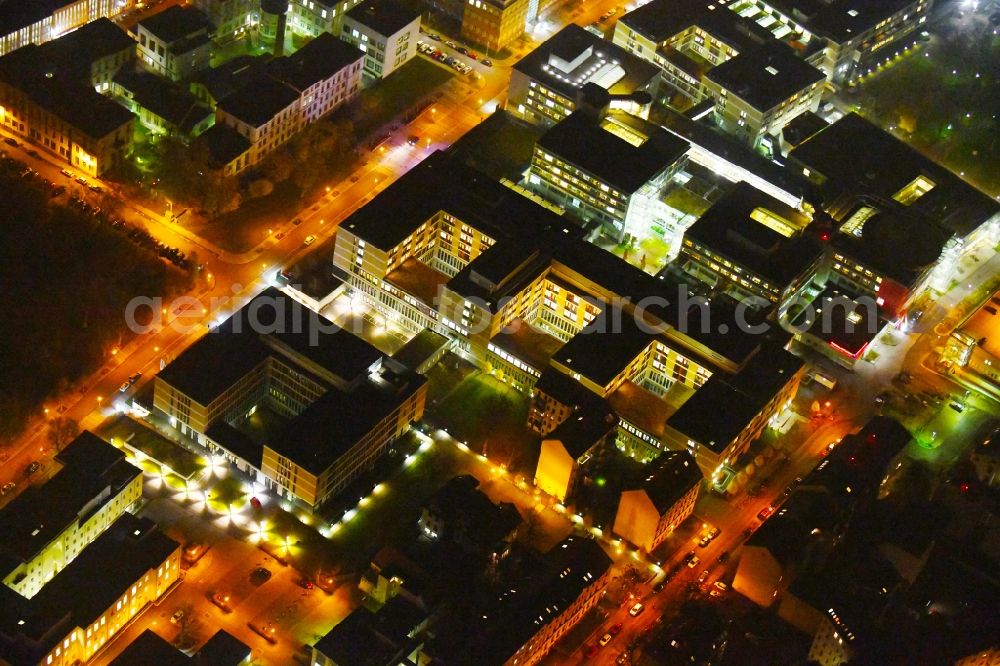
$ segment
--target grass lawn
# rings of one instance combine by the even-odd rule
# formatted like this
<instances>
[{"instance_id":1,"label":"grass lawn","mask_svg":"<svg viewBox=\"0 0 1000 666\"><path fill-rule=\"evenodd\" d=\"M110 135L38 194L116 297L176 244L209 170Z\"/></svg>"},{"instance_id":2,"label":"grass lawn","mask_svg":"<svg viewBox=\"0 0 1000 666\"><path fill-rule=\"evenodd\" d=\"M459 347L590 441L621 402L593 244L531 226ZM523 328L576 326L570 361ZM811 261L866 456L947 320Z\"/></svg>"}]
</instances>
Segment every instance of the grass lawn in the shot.
<instances>
[{"instance_id":1,"label":"grass lawn","mask_svg":"<svg viewBox=\"0 0 1000 666\"><path fill-rule=\"evenodd\" d=\"M466 442L472 450L483 453L496 464L504 464L513 471L525 473L533 471L537 456L538 436L526 428L526 421L528 406L528 397L491 376L478 373L465 378L447 398L434 408L432 416L436 424L447 428L450 434L458 440Z\"/></svg>"},{"instance_id":2,"label":"grass lawn","mask_svg":"<svg viewBox=\"0 0 1000 666\"><path fill-rule=\"evenodd\" d=\"M363 91L358 101L342 111L353 121L356 137L363 138L407 111L412 106L419 102L435 89L450 79L455 73L451 70L421 57L417 57L372 87ZM335 113L334 120L339 116Z\"/></svg>"},{"instance_id":3,"label":"grass lawn","mask_svg":"<svg viewBox=\"0 0 1000 666\"><path fill-rule=\"evenodd\" d=\"M203 459L181 446L169 440L155 431L123 415L116 418L108 424L101 427L99 434L118 446L126 446L139 451L144 455L154 460L183 478L188 479L204 468L205 463Z\"/></svg>"},{"instance_id":4,"label":"grass lawn","mask_svg":"<svg viewBox=\"0 0 1000 666\"><path fill-rule=\"evenodd\" d=\"M935 26L933 41L901 55L862 80L855 90L843 95L843 99L870 120L910 143L917 149L965 178L994 197L1000 193L1000 126L996 91L1000 76L996 63L1000 53L1000 37L994 36L985 21L963 21Z\"/></svg>"},{"instance_id":5,"label":"grass lawn","mask_svg":"<svg viewBox=\"0 0 1000 666\"><path fill-rule=\"evenodd\" d=\"M284 223L297 213L300 201L298 186L288 180L276 184L273 191L265 196L247 200L237 210L224 214L213 220L192 226L192 231L229 251L236 253L246 252L267 238L268 230Z\"/></svg>"}]
</instances>

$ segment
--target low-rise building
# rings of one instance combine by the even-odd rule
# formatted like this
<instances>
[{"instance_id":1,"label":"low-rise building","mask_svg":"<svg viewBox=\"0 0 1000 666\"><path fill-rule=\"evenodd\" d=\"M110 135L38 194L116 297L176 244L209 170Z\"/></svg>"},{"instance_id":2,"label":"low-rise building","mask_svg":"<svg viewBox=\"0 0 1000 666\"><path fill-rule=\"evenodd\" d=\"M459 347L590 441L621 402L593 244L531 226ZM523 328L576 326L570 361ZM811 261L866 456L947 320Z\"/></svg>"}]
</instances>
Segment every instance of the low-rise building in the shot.
<instances>
[{"instance_id":1,"label":"low-rise building","mask_svg":"<svg viewBox=\"0 0 1000 666\"><path fill-rule=\"evenodd\" d=\"M122 70L113 79L111 93L127 108L135 114L139 121L153 133L176 137L183 141L196 137L214 125L215 115L211 108L200 101L184 87L146 71Z\"/></svg>"},{"instance_id":2,"label":"low-rise building","mask_svg":"<svg viewBox=\"0 0 1000 666\"><path fill-rule=\"evenodd\" d=\"M256 165L274 150L290 140L304 125L299 93L287 84L273 79L267 79L256 86L246 87L220 101L216 109L216 124L230 126L249 141L250 147L244 168Z\"/></svg>"},{"instance_id":3,"label":"low-rise building","mask_svg":"<svg viewBox=\"0 0 1000 666\"><path fill-rule=\"evenodd\" d=\"M0 578L5 586L24 597L31 598L51 579L61 571L123 514L136 508L142 496L142 470L127 462L123 452L86 430L62 450L55 458L63 467L45 483L28 487L0 511L0 533L5 535L0 547Z\"/></svg>"},{"instance_id":4,"label":"low-rise building","mask_svg":"<svg viewBox=\"0 0 1000 666\"><path fill-rule=\"evenodd\" d=\"M546 554L526 561L520 572L505 579L483 599L477 600L455 625L440 628L436 633L435 641L427 646L427 658L445 663L490 663L508 666L533 666L541 661L602 599L609 581L612 561L595 540L572 536L558 543Z\"/></svg>"},{"instance_id":5,"label":"low-rise building","mask_svg":"<svg viewBox=\"0 0 1000 666\"><path fill-rule=\"evenodd\" d=\"M911 438L910 433L896 421L887 417L874 417L857 433L848 435L798 486L776 512L761 525L744 546L732 587L758 605L768 607L778 601L805 566L819 564L841 539L857 506L874 500L882 483ZM793 598L788 604L782 603L784 616L795 616L799 610Z\"/></svg>"},{"instance_id":6,"label":"low-rise building","mask_svg":"<svg viewBox=\"0 0 1000 666\"><path fill-rule=\"evenodd\" d=\"M312 648L311 665L316 666L338 666L350 664L369 666L414 666L427 662L420 660L429 614L414 598L404 592L391 598L375 612L363 606L355 610L323 636Z\"/></svg>"},{"instance_id":7,"label":"low-rise building","mask_svg":"<svg viewBox=\"0 0 1000 666\"><path fill-rule=\"evenodd\" d=\"M246 32L259 23L260 15L260 0L193 0L192 4L207 16L215 28L215 36L221 42L226 42L243 36Z\"/></svg>"},{"instance_id":8,"label":"low-rise building","mask_svg":"<svg viewBox=\"0 0 1000 666\"><path fill-rule=\"evenodd\" d=\"M646 117L650 103L658 95L660 76L656 67L574 24L569 24L533 50L513 65L507 93L507 110L532 123L548 125L563 120L578 107L583 86L588 83L596 84L613 96L618 105L635 115Z\"/></svg>"},{"instance_id":9,"label":"low-rise building","mask_svg":"<svg viewBox=\"0 0 1000 666\"><path fill-rule=\"evenodd\" d=\"M100 94L96 90L108 90L115 73L131 59L135 47L124 42L125 33L104 18L58 40L41 45L30 44L0 58L0 123L9 131L24 137L88 175L99 176L123 163L131 151L134 115Z\"/></svg>"},{"instance_id":10,"label":"low-rise building","mask_svg":"<svg viewBox=\"0 0 1000 666\"><path fill-rule=\"evenodd\" d=\"M780 42L773 41L741 54L711 69L704 77L704 86L715 101L714 118L719 127L755 149L760 146L778 153L778 139L784 126L803 113L818 111L825 80L824 73L803 60L788 46Z\"/></svg>"},{"instance_id":11,"label":"low-rise building","mask_svg":"<svg viewBox=\"0 0 1000 666\"><path fill-rule=\"evenodd\" d=\"M418 523L422 535L432 541L447 543L472 556L492 566L505 558L524 521L515 505L506 502L495 504L478 488L479 481L471 475L460 475L449 480L431 496L423 506Z\"/></svg>"},{"instance_id":12,"label":"low-rise building","mask_svg":"<svg viewBox=\"0 0 1000 666\"><path fill-rule=\"evenodd\" d=\"M265 291L185 351L156 377L154 404L177 428L285 497L298 500L311 509L322 505L372 465L388 446L422 416L426 389L424 378L395 365L372 346L340 328L273 288ZM257 430L249 420L258 412L274 426Z\"/></svg>"},{"instance_id":13,"label":"low-rise building","mask_svg":"<svg viewBox=\"0 0 1000 666\"><path fill-rule=\"evenodd\" d=\"M366 0L345 13L341 30L341 39L365 52L364 74L375 81L386 77L415 57L421 18L419 13L394 0Z\"/></svg>"},{"instance_id":14,"label":"low-rise building","mask_svg":"<svg viewBox=\"0 0 1000 666\"><path fill-rule=\"evenodd\" d=\"M0 7L0 57L29 44L42 44L56 39L73 30L102 18L111 19L131 10L135 4L134 0L42 0L35 2L25 2L3 3Z\"/></svg>"},{"instance_id":15,"label":"low-rise building","mask_svg":"<svg viewBox=\"0 0 1000 666\"><path fill-rule=\"evenodd\" d=\"M227 125L215 124L197 137L196 144L204 147L208 157L208 166L216 173L225 176L235 176L249 166L249 155L252 145L249 140L235 129Z\"/></svg>"},{"instance_id":16,"label":"low-rise building","mask_svg":"<svg viewBox=\"0 0 1000 666\"><path fill-rule=\"evenodd\" d=\"M142 20L135 27L135 37L138 44L138 55L140 63L154 73L176 81L190 77L193 73L208 67L213 47L212 40L215 34L215 28L207 15L195 7L176 5Z\"/></svg>"},{"instance_id":17,"label":"low-rise building","mask_svg":"<svg viewBox=\"0 0 1000 666\"><path fill-rule=\"evenodd\" d=\"M666 539L678 526L692 514L701 486L703 475L692 457L687 451L672 451L664 453L652 463L646 477L636 486L626 486L621 495L612 532L649 553Z\"/></svg>"},{"instance_id":18,"label":"low-rise building","mask_svg":"<svg viewBox=\"0 0 1000 666\"><path fill-rule=\"evenodd\" d=\"M949 336L939 362L943 370L966 385L991 396L1000 396L1000 347L997 343L998 337L995 333L1000 322L1000 293L995 293L981 306L970 314ZM990 448L982 450L981 462L986 465L984 472L989 469L989 450L993 451L992 458L996 458L997 443ZM986 478L994 475L987 473Z\"/></svg>"},{"instance_id":19,"label":"low-rise building","mask_svg":"<svg viewBox=\"0 0 1000 666\"><path fill-rule=\"evenodd\" d=\"M151 520L124 513L96 540L80 552L76 559L57 574L32 599L25 599L9 588L0 585L0 657L14 665L42 664L49 666L70 666L88 661L137 616L157 601L179 581L181 545L161 532Z\"/></svg>"},{"instance_id":20,"label":"low-rise building","mask_svg":"<svg viewBox=\"0 0 1000 666\"><path fill-rule=\"evenodd\" d=\"M231 127L250 142L250 149L237 165L240 170L256 165L277 148L284 144L306 125L315 121L356 97L361 87L364 53L328 34L322 34L291 56L276 58L267 62L263 72L250 73L235 82L235 91L216 102L216 123ZM258 63L250 63L250 68L256 67Z\"/></svg>"},{"instance_id":21,"label":"low-rise building","mask_svg":"<svg viewBox=\"0 0 1000 666\"><path fill-rule=\"evenodd\" d=\"M464 3L464 10L462 14L461 37L465 40L479 45L489 51L495 52L499 51L521 36L525 32L529 0L473 0Z\"/></svg>"}]
</instances>

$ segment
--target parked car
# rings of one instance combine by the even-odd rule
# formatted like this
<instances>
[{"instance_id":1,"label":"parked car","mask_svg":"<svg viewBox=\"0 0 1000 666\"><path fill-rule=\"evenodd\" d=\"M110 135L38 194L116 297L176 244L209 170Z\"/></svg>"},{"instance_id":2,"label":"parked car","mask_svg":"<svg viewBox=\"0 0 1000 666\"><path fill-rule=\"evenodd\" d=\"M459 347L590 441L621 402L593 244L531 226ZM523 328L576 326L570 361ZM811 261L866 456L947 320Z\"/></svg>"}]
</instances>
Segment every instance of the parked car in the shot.
<instances>
[{"instance_id":1,"label":"parked car","mask_svg":"<svg viewBox=\"0 0 1000 666\"><path fill-rule=\"evenodd\" d=\"M623 627L623 623L617 623L609 628L609 632L612 636L616 636L622 631Z\"/></svg>"},{"instance_id":2,"label":"parked car","mask_svg":"<svg viewBox=\"0 0 1000 666\"><path fill-rule=\"evenodd\" d=\"M88 183L87 179L83 176L78 176L74 179L82 185L88 185Z\"/></svg>"},{"instance_id":3,"label":"parked car","mask_svg":"<svg viewBox=\"0 0 1000 666\"><path fill-rule=\"evenodd\" d=\"M317 239L318 238L314 235L310 234L304 239L303 244L307 246L308 246L314 243Z\"/></svg>"},{"instance_id":4,"label":"parked car","mask_svg":"<svg viewBox=\"0 0 1000 666\"><path fill-rule=\"evenodd\" d=\"M29 476L37 472L41 468L41 464L37 461L33 461L26 467L24 472L25 476Z\"/></svg>"},{"instance_id":5,"label":"parked car","mask_svg":"<svg viewBox=\"0 0 1000 666\"><path fill-rule=\"evenodd\" d=\"M714 583L714 587L723 592L727 590L728 588L727 584L720 580Z\"/></svg>"},{"instance_id":6,"label":"parked car","mask_svg":"<svg viewBox=\"0 0 1000 666\"><path fill-rule=\"evenodd\" d=\"M9 137L5 137L3 141L9 145L16 147L20 145L19 144L15 139Z\"/></svg>"},{"instance_id":7,"label":"parked car","mask_svg":"<svg viewBox=\"0 0 1000 666\"><path fill-rule=\"evenodd\" d=\"M637 617L639 615L643 612L645 607L641 602L636 602L629 610L629 615L633 617Z\"/></svg>"},{"instance_id":8,"label":"parked car","mask_svg":"<svg viewBox=\"0 0 1000 666\"><path fill-rule=\"evenodd\" d=\"M412 135L407 138L407 143L411 146L416 146L419 142L420 141L419 137L415 135Z\"/></svg>"},{"instance_id":9,"label":"parked car","mask_svg":"<svg viewBox=\"0 0 1000 666\"><path fill-rule=\"evenodd\" d=\"M705 582L708 578L710 574L709 569L708 571L707 569L702 571L698 578L698 583L701 584Z\"/></svg>"},{"instance_id":10,"label":"parked car","mask_svg":"<svg viewBox=\"0 0 1000 666\"><path fill-rule=\"evenodd\" d=\"M696 556L689 561L687 563L688 568L695 569L693 568L697 567L700 562L700 558Z\"/></svg>"},{"instance_id":11,"label":"parked car","mask_svg":"<svg viewBox=\"0 0 1000 666\"><path fill-rule=\"evenodd\" d=\"M183 609L179 609L171 616L170 621L173 624L178 624L182 621L185 616L185 612Z\"/></svg>"},{"instance_id":12,"label":"parked car","mask_svg":"<svg viewBox=\"0 0 1000 666\"><path fill-rule=\"evenodd\" d=\"M757 514L757 518L762 521L766 520L769 517L774 513L775 509L774 505L768 505Z\"/></svg>"},{"instance_id":13,"label":"parked car","mask_svg":"<svg viewBox=\"0 0 1000 666\"><path fill-rule=\"evenodd\" d=\"M16 488L16 483L12 482L8 482L3 485L0 489L0 495L6 495Z\"/></svg>"},{"instance_id":14,"label":"parked car","mask_svg":"<svg viewBox=\"0 0 1000 666\"><path fill-rule=\"evenodd\" d=\"M31 149L26 151L26 154L34 158L40 158L40 156L38 152L33 149Z\"/></svg>"},{"instance_id":15,"label":"parked car","mask_svg":"<svg viewBox=\"0 0 1000 666\"><path fill-rule=\"evenodd\" d=\"M126 382L122 384L119 388L119 392L123 393L127 392L131 385L127 380Z\"/></svg>"},{"instance_id":16,"label":"parked car","mask_svg":"<svg viewBox=\"0 0 1000 666\"><path fill-rule=\"evenodd\" d=\"M494 62L490 59L486 58L487 59L483 59L480 61L484 66L488 67L492 67Z\"/></svg>"},{"instance_id":17,"label":"parked car","mask_svg":"<svg viewBox=\"0 0 1000 666\"><path fill-rule=\"evenodd\" d=\"M599 640L599 646L603 647L610 643L613 637L610 633L605 633Z\"/></svg>"}]
</instances>

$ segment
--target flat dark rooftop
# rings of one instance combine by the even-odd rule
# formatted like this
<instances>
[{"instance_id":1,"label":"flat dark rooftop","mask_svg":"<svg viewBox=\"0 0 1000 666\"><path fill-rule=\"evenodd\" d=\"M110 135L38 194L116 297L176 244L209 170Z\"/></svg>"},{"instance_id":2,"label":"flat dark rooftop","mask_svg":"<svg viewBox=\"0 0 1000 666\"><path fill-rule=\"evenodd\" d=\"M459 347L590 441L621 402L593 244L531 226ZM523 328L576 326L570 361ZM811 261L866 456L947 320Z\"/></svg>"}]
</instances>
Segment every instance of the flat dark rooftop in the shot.
<instances>
[{"instance_id":1,"label":"flat dark rooftop","mask_svg":"<svg viewBox=\"0 0 1000 666\"><path fill-rule=\"evenodd\" d=\"M568 454L574 458L578 458L617 428L617 420L610 411L602 410L582 410L578 413L570 416L542 439L557 440L561 442Z\"/></svg>"},{"instance_id":2,"label":"flat dark rooftop","mask_svg":"<svg viewBox=\"0 0 1000 666\"><path fill-rule=\"evenodd\" d=\"M51 42L46 43L43 47L51 52L58 52L57 57L66 64L75 59L89 64L98 59L129 49L135 49L135 42L123 29L107 18L102 17L89 22ZM36 3L15 3L19 4L38 4ZM2 3L6 6L12 3Z\"/></svg>"},{"instance_id":3,"label":"flat dark rooftop","mask_svg":"<svg viewBox=\"0 0 1000 666\"><path fill-rule=\"evenodd\" d=\"M393 360L414 371L443 347L449 344L448 338L429 329L424 329L408 341L392 355Z\"/></svg>"},{"instance_id":4,"label":"flat dark rooftop","mask_svg":"<svg viewBox=\"0 0 1000 666\"><path fill-rule=\"evenodd\" d=\"M222 99L246 86L258 83L267 76L268 65L273 59L273 55L266 54L257 56L243 55L218 66L203 70L194 74L192 82L204 86L210 96L216 100Z\"/></svg>"},{"instance_id":5,"label":"flat dark rooftop","mask_svg":"<svg viewBox=\"0 0 1000 666\"><path fill-rule=\"evenodd\" d=\"M810 235L800 233L787 237L750 217L753 212L761 208L788 222L794 229L804 229L810 221L803 213L786 205L743 181L739 183L728 193L716 201L685 233L685 237L707 247L779 286L787 285L823 255L823 247Z\"/></svg>"},{"instance_id":6,"label":"flat dark rooftop","mask_svg":"<svg viewBox=\"0 0 1000 666\"><path fill-rule=\"evenodd\" d=\"M250 371L272 355L282 357L318 375L328 373L349 383L375 364L382 355L377 349L270 286L226 320L191 346L159 373L158 377L201 404L208 404Z\"/></svg>"},{"instance_id":7,"label":"flat dark rooftop","mask_svg":"<svg viewBox=\"0 0 1000 666\"><path fill-rule=\"evenodd\" d=\"M851 233L836 233L832 240L833 247L849 257L889 277L906 286L913 286L924 272L938 261L952 233L934 220L921 215L916 215L906 207L891 201L873 201L864 196L852 201L846 201L846 210L839 221L844 222L860 209L867 208L879 211L869 217L862 228L860 238Z\"/></svg>"},{"instance_id":8,"label":"flat dark rooftop","mask_svg":"<svg viewBox=\"0 0 1000 666\"><path fill-rule=\"evenodd\" d=\"M298 101L300 93L287 84L273 79L264 79L256 84L244 87L218 101L218 108L240 120L254 127L260 127L269 121L276 115Z\"/></svg>"},{"instance_id":9,"label":"flat dark rooftop","mask_svg":"<svg viewBox=\"0 0 1000 666\"><path fill-rule=\"evenodd\" d=\"M157 115L186 133L191 132L195 126L214 114L208 106L198 101L186 88L173 83L163 78L148 72L123 68L114 76L114 82L132 94L132 98L140 106Z\"/></svg>"},{"instance_id":10,"label":"flat dark rooftop","mask_svg":"<svg viewBox=\"0 0 1000 666\"><path fill-rule=\"evenodd\" d=\"M744 52L713 68L706 77L747 102L757 109L763 111L776 107L793 95L825 78L823 72L799 58L791 48L781 42L773 41L753 50Z\"/></svg>"},{"instance_id":11,"label":"flat dark rooftop","mask_svg":"<svg viewBox=\"0 0 1000 666\"><path fill-rule=\"evenodd\" d=\"M722 5L701 0L679 3L674 0L654 0L622 16L619 20L634 31L657 43L662 42L693 26L697 26L740 51L773 40L771 33L759 25L744 18Z\"/></svg>"},{"instance_id":12,"label":"flat dark rooftop","mask_svg":"<svg viewBox=\"0 0 1000 666\"><path fill-rule=\"evenodd\" d=\"M653 341L654 335L639 328L631 317L617 310L613 315L606 311L596 318L582 331L572 338L553 355L553 360L567 368L572 372L577 373L600 386L606 386L634 359ZM616 321L615 314L619 316L621 322Z\"/></svg>"},{"instance_id":13,"label":"flat dark rooftop","mask_svg":"<svg viewBox=\"0 0 1000 666\"><path fill-rule=\"evenodd\" d=\"M389 37L403 29L411 23L420 19L420 13L407 6L398 0L366 0L360 4L348 10L346 16L372 29L381 35Z\"/></svg>"},{"instance_id":14,"label":"flat dark rooftop","mask_svg":"<svg viewBox=\"0 0 1000 666\"><path fill-rule=\"evenodd\" d=\"M252 145L250 141L236 130L228 125L217 123L197 137L197 141L204 145L208 151L210 162L215 168L222 168L248 151Z\"/></svg>"},{"instance_id":15,"label":"flat dark rooftop","mask_svg":"<svg viewBox=\"0 0 1000 666\"><path fill-rule=\"evenodd\" d=\"M665 451L655 460L648 465L648 473L638 487L645 491L659 512L663 514L670 510L679 499L702 481L703 475L691 454L686 451Z\"/></svg>"},{"instance_id":16,"label":"flat dark rooftop","mask_svg":"<svg viewBox=\"0 0 1000 666\"><path fill-rule=\"evenodd\" d=\"M599 119L589 110L577 110L550 129L537 141L540 147L617 188L625 194L632 194L656 175L680 160L688 150L688 143L653 124L626 113L611 112L603 119ZM618 126L646 139L641 145L636 146L608 130L606 126Z\"/></svg>"},{"instance_id":17,"label":"flat dark rooftop","mask_svg":"<svg viewBox=\"0 0 1000 666\"><path fill-rule=\"evenodd\" d=\"M742 370L734 375L714 374L667 420L667 425L717 453L721 453L729 443L739 435L751 421L803 365L801 359L774 344L766 344Z\"/></svg>"},{"instance_id":18,"label":"flat dark rooftop","mask_svg":"<svg viewBox=\"0 0 1000 666\"><path fill-rule=\"evenodd\" d=\"M144 28L159 39L168 44L184 39L202 30L212 31L213 27L209 17L195 7L174 5L140 21L138 25Z\"/></svg>"},{"instance_id":19,"label":"flat dark rooftop","mask_svg":"<svg viewBox=\"0 0 1000 666\"><path fill-rule=\"evenodd\" d=\"M60 533L87 511L90 504L108 488L114 494L142 473L140 469L127 462L124 453L89 432L84 432L64 449L57 458L65 465L44 484L29 486L0 511L0 534L4 535L0 550L14 558L10 563L28 561L36 556Z\"/></svg>"},{"instance_id":20,"label":"flat dark rooftop","mask_svg":"<svg viewBox=\"0 0 1000 666\"><path fill-rule=\"evenodd\" d=\"M346 67L363 59L365 55L362 51L330 34L324 32L314 38L291 56L277 58L269 63L268 67L273 77L285 82L297 90L303 91L319 82L329 79Z\"/></svg>"},{"instance_id":21,"label":"flat dark rooftop","mask_svg":"<svg viewBox=\"0 0 1000 666\"><path fill-rule=\"evenodd\" d=\"M423 376L409 372L393 375L383 371L390 381L382 378L365 380L354 389L347 392L331 389L308 407L296 418L289 422L283 434L268 442L269 447L314 474L319 475L333 464L373 428L379 422L422 387L427 382Z\"/></svg>"},{"instance_id":22,"label":"flat dark rooftop","mask_svg":"<svg viewBox=\"0 0 1000 666\"><path fill-rule=\"evenodd\" d=\"M6 608L0 612L3 633L9 636L22 635L39 642L41 648L39 657L48 652L62 637L56 626L88 627L115 603L137 581L150 570L154 570L181 545L160 531L153 521L125 513L19 609Z\"/></svg>"},{"instance_id":23,"label":"flat dark rooftop","mask_svg":"<svg viewBox=\"0 0 1000 666\"><path fill-rule=\"evenodd\" d=\"M115 659L110 662L110 666L179 666L193 666L195 662L189 657L153 631L147 628L120 653Z\"/></svg>"},{"instance_id":24,"label":"flat dark rooftop","mask_svg":"<svg viewBox=\"0 0 1000 666\"><path fill-rule=\"evenodd\" d=\"M222 419L218 419L206 429L205 435L232 454L258 468L262 465L263 451L263 445L247 434L226 422Z\"/></svg>"},{"instance_id":25,"label":"flat dark rooftop","mask_svg":"<svg viewBox=\"0 0 1000 666\"><path fill-rule=\"evenodd\" d=\"M935 184L931 190L910 204L909 208L938 221L955 234L964 238L1000 211L1000 204L898 139L854 113L845 116L791 151L789 159L823 176L824 197L828 202L845 195L873 195L889 199L921 175Z\"/></svg>"},{"instance_id":26,"label":"flat dark rooftop","mask_svg":"<svg viewBox=\"0 0 1000 666\"><path fill-rule=\"evenodd\" d=\"M656 65L647 62L575 24L571 23L544 42L516 63L514 69L573 100L576 96L592 67L604 61L608 77L598 77L595 81L610 93L626 95L641 89L658 76L660 71ZM549 56L554 56L564 62L574 62L589 49L592 53L570 72L561 71ZM612 74L609 66L620 68Z\"/></svg>"},{"instance_id":27,"label":"flat dark rooftop","mask_svg":"<svg viewBox=\"0 0 1000 666\"><path fill-rule=\"evenodd\" d=\"M566 239L580 234L579 228L548 209L542 207L481 173L438 151L428 157L381 192L369 203L353 213L340 226L378 248L388 250L400 243L415 229L440 211L445 211L497 240L501 238L551 238L562 233Z\"/></svg>"},{"instance_id":28,"label":"flat dark rooftop","mask_svg":"<svg viewBox=\"0 0 1000 666\"><path fill-rule=\"evenodd\" d=\"M810 319L810 310L806 309L791 323L799 330L807 331L812 335L830 344L833 348L854 359L860 358L867 347L886 323L883 313L877 308L876 322L869 315L869 308L856 302L857 295L829 285L814 301L815 314ZM831 303L843 302L849 307L828 307L824 310L823 303ZM847 318L851 312L856 312L859 320L852 324Z\"/></svg>"},{"instance_id":29,"label":"flat dark rooftop","mask_svg":"<svg viewBox=\"0 0 1000 666\"><path fill-rule=\"evenodd\" d=\"M22 92L37 105L72 125L91 138L100 139L122 127L133 119L133 115L115 102L95 91L88 77L84 80L79 77L79 68L61 69L48 58L47 51L36 45L30 44L0 58L0 79Z\"/></svg>"},{"instance_id":30,"label":"flat dark rooftop","mask_svg":"<svg viewBox=\"0 0 1000 666\"><path fill-rule=\"evenodd\" d=\"M822 2L818 0L777 0L776 7L793 11L799 16L807 16L806 25L811 31L839 42L849 41L906 7L912 4L912 0L880 0L876 2L865 0L833 0L829 2Z\"/></svg>"}]
</instances>

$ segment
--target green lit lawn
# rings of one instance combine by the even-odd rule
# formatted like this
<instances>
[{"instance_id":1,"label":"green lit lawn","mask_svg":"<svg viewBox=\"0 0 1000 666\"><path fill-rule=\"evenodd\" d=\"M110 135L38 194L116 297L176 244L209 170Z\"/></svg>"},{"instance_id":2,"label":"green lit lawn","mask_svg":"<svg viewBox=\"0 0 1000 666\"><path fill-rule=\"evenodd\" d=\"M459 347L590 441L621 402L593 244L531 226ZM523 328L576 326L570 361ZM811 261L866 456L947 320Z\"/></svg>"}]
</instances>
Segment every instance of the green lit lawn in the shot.
<instances>
[{"instance_id":1,"label":"green lit lawn","mask_svg":"<svg viewBox=\"0 0 1000 666\"><path fill-rule=\"evenodd\" d=\"M528 405L528 397L491 376L478 373L463 380L448 397L434 408L431 415L436 425L446 427L451 435L461 441L465 441L474 451L483 452L495 463L507 465L510 469L521 472L532 471L537 455L537 436L527 429L526 424Z\"/></svg>"}]
</instances>

